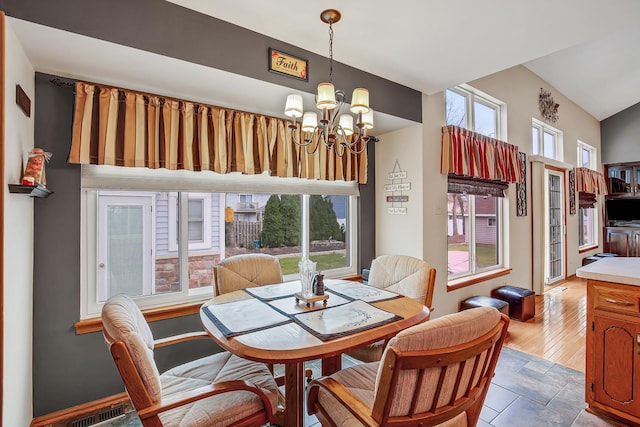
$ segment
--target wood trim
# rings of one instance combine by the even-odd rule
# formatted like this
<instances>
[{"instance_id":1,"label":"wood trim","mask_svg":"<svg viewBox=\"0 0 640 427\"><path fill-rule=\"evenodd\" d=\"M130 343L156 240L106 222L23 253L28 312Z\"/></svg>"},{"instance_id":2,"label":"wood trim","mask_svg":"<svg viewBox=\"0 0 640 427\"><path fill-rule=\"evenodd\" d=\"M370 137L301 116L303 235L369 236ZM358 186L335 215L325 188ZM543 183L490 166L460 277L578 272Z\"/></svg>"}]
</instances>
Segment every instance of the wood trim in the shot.
<instances>
[{"instance_id":1,"label":"wood trim","mask_svg":"<svg viewBox=\"0 0 640 427\"><path fill-rule=\"evenodd\" d=\"M6 185L5 178L5 97L5 66L6 62L5 51L5 16L4 12L0 11L0 65L0 105L0 222L2 225L0 227L0 380L2 384L0 387L0 402L4 402L4 299L4 243L5 239L4 232L5 193L4 189ZM3 425L3 410L0 408L0 427Z\"/></svg>"},{"instance_id":2,"label":"wood trim","mask_svg":"<svg viewBox=\"0 0 640 427\"><path fill-rule=\"evenodd\" d=\"M144 310L142 311L147 322L151 322L179 317L195 314L199 313L200 308L205 301L197 301L199 302L181 304ZM77 335L101 331L102 329L102 322L100 317L84 319L74 323Z\"/></svg>"},{"instance_id":3,"label":"wood trim","mask_svg":"<svg viewBox=\"0 0 640 427\"><path fill-rule=\"evenodd\" d=\"M590 251L597 249L598 249L599 245L594 245L581 249L579 249L579 254Z\"/></svg>"},{"instance_id":4,"label":"wood trim","mask_svg":"<svg viewBox=\"0 0 640 427\"><path fill-rule=\"evenodd\" d=\"M57 423L67 422L82 416L97 412L103 409L119 405L129 401L129 398L126 392L123 392L118 394L110 396L90 402L68 408L34 418L30 423L30 427L45 427Z\"/></svg>"},{"instance_id":5,"label":"wood trim","mask_svg":"<svg viewBox=\"0 0 640 427\"><path fill-rule=\"evenodd\" d=\"M450 284L447 285L447 292L453 291L459 289L492 279L510 274L512 270L511 268L501 268L490 272L479 275L476 275L472 277L459 279Z\"/></svg>"}]
</instances>

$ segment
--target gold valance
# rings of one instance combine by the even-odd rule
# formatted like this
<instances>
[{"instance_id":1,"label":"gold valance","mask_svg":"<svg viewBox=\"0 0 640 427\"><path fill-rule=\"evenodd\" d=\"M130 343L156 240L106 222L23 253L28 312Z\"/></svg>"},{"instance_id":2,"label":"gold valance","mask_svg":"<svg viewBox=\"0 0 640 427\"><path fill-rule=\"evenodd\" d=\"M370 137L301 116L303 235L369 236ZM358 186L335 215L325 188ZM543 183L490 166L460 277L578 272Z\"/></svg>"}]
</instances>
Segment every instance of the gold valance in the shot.
<instances>
[{"instance_id":1,"label":"gold valance","mask_svg":"<svg viewBox=\"0 0 640 427\"><path fill-rule=\"evenodd\" d=\"M77 82L72 145L69 157L70 163L191 170L196 171L208 170L223 174L233 172L259 174L268 171L273 176L306 178L310 179L355 181L365 184L367 179L367 153L346 154L341 158L329 151L320 149L314 155L309 155L292 141L285 120L256 114L95 84Z\"/></svg>"}]
</instances>

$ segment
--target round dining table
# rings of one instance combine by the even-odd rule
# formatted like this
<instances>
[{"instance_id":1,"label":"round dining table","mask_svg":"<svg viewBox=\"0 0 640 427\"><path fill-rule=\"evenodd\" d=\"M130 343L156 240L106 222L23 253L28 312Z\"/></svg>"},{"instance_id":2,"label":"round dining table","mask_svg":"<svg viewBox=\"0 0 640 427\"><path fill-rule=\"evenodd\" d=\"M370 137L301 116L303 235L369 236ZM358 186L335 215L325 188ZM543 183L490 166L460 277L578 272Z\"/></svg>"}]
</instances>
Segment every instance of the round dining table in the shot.
<instances>
[{"instance_id":1,"label":"round dining table","mask_svg":"<svg viewBox=\"0 0 640 427\"><path fill-rule=\"evenodd\" d=\"M200 315L203 326L213 340L225 350L244 358L269 364L285 364L284 389L284 407L279 409L276 415L277 424L287 427L302 427L304 422L303 410L305 393L304 374L304 361L322 359L322 375L328 375L341 369L341 355L348 350L392 337L402 330L427 320L430 314L429 309L413 299L402 296L369 304L374 307L395 315L393 320L381 325L328 339L321 339L297 322L292 321L229 337L219 322L215 322L205 312L209 306L229 303L257 298L244 290L240 290L217 296L203 305L200 311ZM329 298L327 304L319 303L307 305L302 301L297 303L294 296L277 300L278 307L285 308L289 315L336 307L341 302L339 297ZM247 322L252 321L252 313L248 313L245 318Z\"/></svg>"}]
</instances>

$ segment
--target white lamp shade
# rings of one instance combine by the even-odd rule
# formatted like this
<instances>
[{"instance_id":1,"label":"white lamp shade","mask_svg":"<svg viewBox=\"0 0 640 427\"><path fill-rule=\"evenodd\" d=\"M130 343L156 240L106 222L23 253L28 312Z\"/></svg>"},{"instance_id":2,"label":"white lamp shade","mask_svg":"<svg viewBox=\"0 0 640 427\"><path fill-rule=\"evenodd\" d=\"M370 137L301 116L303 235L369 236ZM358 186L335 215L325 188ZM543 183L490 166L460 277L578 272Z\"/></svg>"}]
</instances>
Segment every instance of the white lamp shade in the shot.
<instances>
[{"instance_id":1,"label":"white lamp shade","mask_svg":"<svg viewBox=\"0 0 640 427\"><path fill-rule=\"evenodd\" d=\"M303 118L302 127L302 131L305 132L312 132L314 131L316 127L318 122L317 119L317 114L314 112L305 112Z\"/></svg>"},{"instance_id":2,"label":"white lamp shade","mask_svg":"<svg viewBox=\"0 0 640 427\"><path fill-rule=\"evenodd\" d=\"M284 114L288 117L293 118L298 118L303 116L303 100L301 95L295 94L290 94L287 98Z\"/></svg>"},{"instance_id":3,"label":"white lamp shade","mask_svg":"<svg viewBox=\"0 0 640 427\"><path fill-rule=\"evenodd\" d=\"M372 129L374 125L373 113L373 109L369 108L370 109L366 112L362 114L362 122L364 129Z\"/></svg>"},{"instance_id":4,"label":"white lamp shade","mask_svg":"<svg viewBox=\"0 0 640 427\"><path fill-rule=\"evenodd\" d=\"M351 115L347 114L342 114L340 117L339 123L345 135L345 136L349 136L353 134L354 130L353 129L353 118Z\"/></svg>"},{"instance_id":5,"label":"white lamp shade","mask_svg":"<svg viewBox=\"0 0 640 427\"><path fill-rule=\"evenodd\" d=\"M369 93L367 89L363 88L357 88L353 91L351 107L351 112L355 114L368 112L369 108Z\"/></svg>"},{"instance_id":6,"label":"white lamp shade","mask_svg":"<svg viewBox=\"0 0 640 427\"><path fill-rule=\"evenodd\" d=\"M335 94L335 90L333 84L329 83L319 83L317 90L317 108L323 110L327 110L334 109L337 104Z\"/></svg>"}]
</instances>

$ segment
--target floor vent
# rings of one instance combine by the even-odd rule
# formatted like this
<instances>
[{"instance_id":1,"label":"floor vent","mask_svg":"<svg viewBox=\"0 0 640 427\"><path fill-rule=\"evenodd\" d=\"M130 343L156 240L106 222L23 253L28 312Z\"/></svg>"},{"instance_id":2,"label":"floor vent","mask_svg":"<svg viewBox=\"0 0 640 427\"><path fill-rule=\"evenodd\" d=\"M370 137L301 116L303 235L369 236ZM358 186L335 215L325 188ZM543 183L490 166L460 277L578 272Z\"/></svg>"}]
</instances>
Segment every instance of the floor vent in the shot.
<instances>
[{"instance_id":1,"label":"floor vent","mask_svg":"<svg viewBox=\"0 0 640 427\"><path fill-rule=\"evenodd\" d=\"M98 412L88 415L84 415L80 418L71 421L68 425L70 427L89 427L120 416L125 415L127 411L131 409L130 404L125 403L113 407L105 408Z\"/></svg>"}]
</instances>

